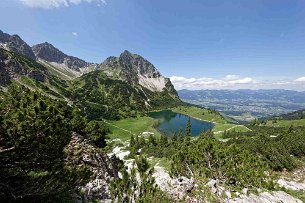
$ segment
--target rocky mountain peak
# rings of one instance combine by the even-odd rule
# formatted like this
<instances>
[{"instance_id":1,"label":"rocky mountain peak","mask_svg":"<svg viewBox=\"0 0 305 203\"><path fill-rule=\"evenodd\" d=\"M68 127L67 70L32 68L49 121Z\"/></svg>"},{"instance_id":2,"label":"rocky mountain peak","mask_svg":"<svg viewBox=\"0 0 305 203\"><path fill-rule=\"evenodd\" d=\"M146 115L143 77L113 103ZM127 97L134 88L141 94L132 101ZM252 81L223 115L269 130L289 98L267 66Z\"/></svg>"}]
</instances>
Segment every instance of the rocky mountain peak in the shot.
<instances>
[{"instance_id":1,"label":"rocky mountain peak","mask_svg":"<svg viewBox=\"0 0 305 203\"><path fill-rule=\"evenodd\" d=\"M10 35L6 33L5 33L0 30L0 47L5 49L9 51L15 52L19 54L27 57L31 59L35 60L36 58L31 48L27 43L22 40L20 36L16 35Z\"/></svg>"},{"instance_id":2,"label":"rocky mountain peak","mask_svg":"<svg viewBox=\"0 0 305 203\"><path fill-rule=\"evenodd\" d=\"M58 49L56 48L51 44L47 42L43 42L45 43L34 45L32 48L33 51L38 58L45 60L49 62L63 63L66 56L68 55L66 55Z\"/></svg>"},{"instance_id":3,"label":"rocky mountain peak","mask_svg":"<svg viewBox=\"0 0 305 203\"><path fill-rule=\"evenodd\" d=\"M175 95L177 95L169 79L162 76L158 70L154 66L154 65L140 55L134 54L126 50L117 57L109 57L100 65L100 69L107 71L107 73L111 72L118 72L121 79L134 86L136 85L140 85L152 91L163 92L161 91L167 90Z\"/></svg>"},{"instance_id":4,"label":"rocky mountain peak","mask_svg":"<svg viewBox=\"0 0 305 203\"><path fill-rule=\"evenodd\" d=\"M132 71L137 72L137 74L139 74L143 76L146 76L150 78L154 78L161 77L161 75L159 71L154 67L154 65L140 55L130 53L130 52L126 50L120 55L119 60L119 61L126 69L130 69Z\"/></svg>"},{"instance_id":5,"label":"rocky mountain peak","mask_svg":"<svg viewBox=\"0 0 305 203\"><path fill-rule=\"evenodd\" d=\"M132 53L127 50L123 50L125 51L121 53L120 56L123 57L125 56L130 57L128 56L132 57Z\"/></svg>"},{"instance_id":6,"label":"rocky mountain peak","mask_svg":"<svg viewBox=\"0 0 305 203\"><path fill-rule=\"evenodd\" d=\"M32 49L37 58L45 61L50 62L54 65L62 66L63 65L68 68L76 71L80 71L80 69L88 67L92 63L89 63L76 57L70 56L64 53L57 48L55 47L51 44L47 42L41 44L33 45Z\"/></svg>"}]
</instances>

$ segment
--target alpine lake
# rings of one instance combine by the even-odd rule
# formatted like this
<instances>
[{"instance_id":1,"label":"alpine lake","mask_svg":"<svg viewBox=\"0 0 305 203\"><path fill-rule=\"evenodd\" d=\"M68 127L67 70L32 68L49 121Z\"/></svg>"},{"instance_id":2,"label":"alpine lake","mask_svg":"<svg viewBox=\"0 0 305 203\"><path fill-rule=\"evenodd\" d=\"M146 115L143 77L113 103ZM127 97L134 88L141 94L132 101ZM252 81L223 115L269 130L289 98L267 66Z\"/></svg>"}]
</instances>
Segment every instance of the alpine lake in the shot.
<instances>
[{"instance_id":1,"label":"alpine lake","mask_svg":"<svg viewBox=\"0 0 305 203\"><path fill-rule=\"evenodd\" d=\"M170 136L174 135L174 132L178 134L181 129L184 135L186 131L186 127L188 120L189 119L190 119L191 125L191 133L193 137L199 136L201 132L210 130L214 127L213 123L200 120L193 118L183 114L172 112L174 111L168 110L163 110L161 111L151 112L147 115L153 118L159 120L159 122L157 126L156 127L159 132L164 134L168 136Z\"/></svg>"}]
</instances>

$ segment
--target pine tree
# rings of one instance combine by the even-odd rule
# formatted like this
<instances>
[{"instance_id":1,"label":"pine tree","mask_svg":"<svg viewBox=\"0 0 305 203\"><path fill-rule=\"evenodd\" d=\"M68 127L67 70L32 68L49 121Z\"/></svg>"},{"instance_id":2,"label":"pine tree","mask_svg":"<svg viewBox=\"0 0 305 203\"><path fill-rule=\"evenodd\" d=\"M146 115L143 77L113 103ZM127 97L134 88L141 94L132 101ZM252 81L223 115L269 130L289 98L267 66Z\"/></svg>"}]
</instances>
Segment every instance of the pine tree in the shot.
<instances>
[{"instance_id":1,"label":"pine tree","mask_svg":"<svg viewBox=\"0 0 305 203\"><path fill-rule=\"evenodd\" d=\"M181 143L183 142L184 138L183 134L182 129L180 129L178 135L178 142Z\"/></svg>"},{"instance_id":2,"label":"pine tree","mask_svg":"<svg viewBox=\"0 0 305 203\"><path fill-rule=\"evenodd\" d=\"M175 132L172 138L172 142L175 143L178 141L178 136L176 132Z\"/></svg>"},{"instance_id":3,"label":"pine tree","mask_svg":"<svg viewBox=\"0 0 305 203\"><path fill-rule=\"evenodd\" d=\"M129 146L132 147L136 146L135 145L135 140L133 135L131 135L130 144Z\"/></svg>"},{"instance_id":4,"label":"pine tree","mask_svg":"<svg viewBox=\"0 0 305 203\"><path fill-rule=\"evenodd\" d=\"M160 143L161 147L167 147L168 145L168 139L166 135L162 134L160 138Z\"/></svg>"},{"instance_id":5,"label":"pine tree","mask_svg":"<svg viewBox=\"0 0 305 203\"><path fill-rule=\"evenodd\" d=\"M86 130L85 130L89 136L89 137L97 147L104 148L106 145L106 135L109 131L109 129L104 125L103 124L96 121L90 121L87 125Z\"/></svg>"},{"instance_id":6,"label":"pine tree","mask_svg":"<svg viewBox=\"0 0 305 203\"><path fill-rule=\"evenodd\" d=\"M149 143L154 146L158 145L157 144L155 137L151 134L150 133L149 139Z\"/></svg>"},{"instance_id":7,"label":"pine tree","mask_svg":"<svg viewBox=\"0 0 305 203\"><path fill-rule=\"evenodd\" d=\"M191 135L191 125L190 116L187 122L186 129L186 135L185 136L186 140L185 140L187 144L190 143Z\"/></svg>"}]
</instances>

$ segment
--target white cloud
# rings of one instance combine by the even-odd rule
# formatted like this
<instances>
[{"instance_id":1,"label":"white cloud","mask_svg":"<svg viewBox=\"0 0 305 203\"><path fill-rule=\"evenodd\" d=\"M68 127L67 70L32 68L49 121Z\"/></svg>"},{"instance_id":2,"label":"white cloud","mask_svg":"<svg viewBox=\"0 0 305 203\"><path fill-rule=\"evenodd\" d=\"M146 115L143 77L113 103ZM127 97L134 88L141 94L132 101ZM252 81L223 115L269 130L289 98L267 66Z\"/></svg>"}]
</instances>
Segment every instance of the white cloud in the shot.
<instances>
[{"instance_id":1,"label":"white cloud","mask_svg":"<svg viewBox=\"0 0 305 203\"><path fill-rule=\"evenodd\" d=\"M187 78L179 76L173 76L170 78L175 88L180 89L238 89L289 89L305 91L305 86L300 85L300 81L305 83L305 77L301 77L297 79L285 80L257 80L250 77L243 77L236 75L228 75L221 79L209 78Z\"/></svg>"},{"instance_id":2,"label":"white cloud","mask_svg":"<svg viewBox=\"0 0 305 203\"><path fill-rule=\"evenodd\" d=\"M18 0L21 2L25 5L32 8L40 8L49 9L63 7L67 7L73 5L77 5L84 2L91 3L95 2L97 5L106 4L106 0Z\"/></svg>"},{"instance_id":3,"label":"white cloud","mask_svg":"<svg viewBox=\"0 0 305 203\"><path fill-rule=\"evenodd\" d=\"M250 84L254 83L254 80L253 79L249 77L244 77L246 78L237 79L228 81L229 84Z\"/></svg>"},{"instance_id":4,"label":"white cloud","mask_svg":"<svg viewBox=\"0 0 305 203\"><path fill-rule=\"evenodd\" d=\"M228 88L240 85L254 84L255 80L249 77L242 77L235 75L228 75L223 78L224 79L203 78L188 78L176 76L173 76L170 78L172 82L177 89L184 89L182 88L191 89L206 89L213 88L211 89L224 88Z\"/></svg>"},{"instance_id":5,"label":"white cloud","mask_svg":"<svg viewBox=\"0 0 305 203\"><path fill-rule=\"evenodd\" d=\"M297 82L305 82L305 75L304 77L297 78L297 79L293 81Z\"/></svg>"},{"instance_id":6,"label":"white cloud","mask_svg":"<svg viewBox=\"0 0 305 203\"><path fill-rule=\"evenodd\" d=\"M229 80L235 80L239 78L239 76L237 75L227 75L227 77L226 75L224 79L227 80L231 81Z\"/></svg>"},{"instance_id":7,"label":"white cloud","mask_svg":"<svg viewBox=\"0 0 305 203\"><path fill-rule=\"evenodd\" d=\"M76 37L78 36L78 33L76 32L72 32L72 35Z\"/></svg>"}]
</instances>

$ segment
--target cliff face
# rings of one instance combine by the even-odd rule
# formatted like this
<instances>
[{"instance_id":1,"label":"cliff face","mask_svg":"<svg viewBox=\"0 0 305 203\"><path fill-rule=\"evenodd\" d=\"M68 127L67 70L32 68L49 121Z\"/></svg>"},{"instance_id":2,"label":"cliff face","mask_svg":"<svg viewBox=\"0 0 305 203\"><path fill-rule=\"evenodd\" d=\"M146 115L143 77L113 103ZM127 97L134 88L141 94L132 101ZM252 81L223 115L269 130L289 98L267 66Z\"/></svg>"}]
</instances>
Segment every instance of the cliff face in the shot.
<instances>
[{"instance_id":1,"label":"cliff face","mask_svg":"<svg viewBox=\"0 0 305 203\"><path fill-rule=\"evenodd\" d=\"M85 68L91 65L93 65L92 64L78 58L77 57L69 56L65 54L51 44L47 42L44 43L40 44L38 44L33 46L32 49L34 53L37 58L48 62L60 64L64 64L66 67L76 71L81 71L82 68Z\"/></svg>"},{"instance_id":2,"label":"cliff face","mask_svg":"<svg viewBox=\"0 0 305 203\"><path fill-rule=\"evenodd\" d=\"M16 55L1 48L0 49L0 86L6 86L10 84L12 80L17 79L21 76L27 76L34 79L38 81L44 82L48 73L44 67L38 64L33 61L31 61L26 58L20 56L16 57ZM33 64L31 63L35 63L36 66L31 66L28 64Z\"/></svg>"}]
</instances>

